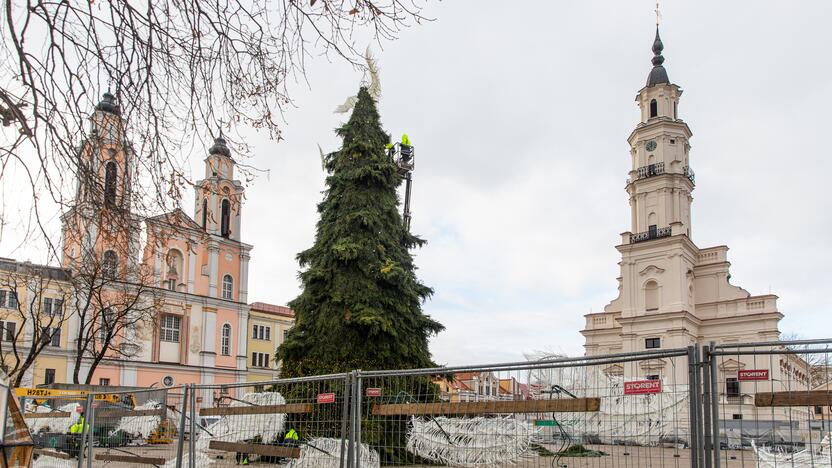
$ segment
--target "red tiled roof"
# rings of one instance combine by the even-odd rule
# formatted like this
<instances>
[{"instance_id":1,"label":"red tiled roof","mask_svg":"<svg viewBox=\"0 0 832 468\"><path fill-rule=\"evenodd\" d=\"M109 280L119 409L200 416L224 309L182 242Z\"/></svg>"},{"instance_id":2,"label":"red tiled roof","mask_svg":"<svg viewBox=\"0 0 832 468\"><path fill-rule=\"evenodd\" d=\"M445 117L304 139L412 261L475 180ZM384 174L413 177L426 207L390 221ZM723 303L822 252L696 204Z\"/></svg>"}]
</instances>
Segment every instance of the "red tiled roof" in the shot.
<instances>
[{"instance_id":1,"label":"red tiled roof","mask_svg":"<svg viewBox=\"0 0 832 468\"><path fill-rule=\"evenodd\" d=\"M278 315L286 317L290 317L294 318L295 314L293 310L287 307L279 305L272 304L261 302L254 302L250 304L251 309L255 311Z\"/></svg>"}]
</instances>

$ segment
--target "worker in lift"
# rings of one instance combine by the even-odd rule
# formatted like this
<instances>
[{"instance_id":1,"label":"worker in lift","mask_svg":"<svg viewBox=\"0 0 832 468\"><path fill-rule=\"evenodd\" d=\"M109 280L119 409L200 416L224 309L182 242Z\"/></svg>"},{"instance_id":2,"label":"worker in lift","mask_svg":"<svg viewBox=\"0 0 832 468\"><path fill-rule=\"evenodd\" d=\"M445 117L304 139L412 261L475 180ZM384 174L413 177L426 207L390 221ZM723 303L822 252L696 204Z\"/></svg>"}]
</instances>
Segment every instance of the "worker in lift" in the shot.
<instances>
[{"instance_id":1,"label":"worker in lift","mask_svg":"<svg viewBox=\"0 0 832 468\"><path fill-rule=\"evenodd\" d=\"M400 152L403 160L406 161L411 160L413 148L411 143L407 134L402 134L400 146Z\"/></svg>"}]
</instances>

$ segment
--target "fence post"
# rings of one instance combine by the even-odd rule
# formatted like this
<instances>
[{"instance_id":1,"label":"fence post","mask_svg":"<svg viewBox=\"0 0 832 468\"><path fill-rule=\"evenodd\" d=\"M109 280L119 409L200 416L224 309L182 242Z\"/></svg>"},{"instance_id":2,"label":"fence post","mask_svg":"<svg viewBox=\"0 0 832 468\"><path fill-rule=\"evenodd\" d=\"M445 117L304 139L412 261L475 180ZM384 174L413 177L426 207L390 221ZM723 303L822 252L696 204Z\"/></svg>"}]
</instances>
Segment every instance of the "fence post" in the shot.
<instances>
[{"instance_id":1,"label":"fence post","mask_svg":"<svg viewBox=\"0 0 832 468\"><path fill-rule=\"evenodd\" d=\"M91 410L92 404L92 394L88 393L86 398L84 415L85 413L85 419L84 423L81 427L81 436L79 440L79 446L77 468L82 468L84 465L84 460L86 447L86 443L88 422L86 418L87 412Z\"/></svg>"},{"instance_id":2,"label":"fence post","mask_svg":"<svg viewBox=\"0 0 832 468\"><path fill-rule=\"evenodd\" d=\"M720 458L721 441L720 432L718 404L718 374L717 363L713 354L716 344L715 342L710 342L710 353L708 357L708 365L710 368L710 382L706 382L706 385L710 385L711 391L711 409L712 413L711 418L713 435L712 436L713 443L712 450L713 452L714 468L720 468L721 463Z\"/></svg>"},{"instance_id":3,"label":"fence post","mask_svg":"<svg viewBox=\"0 0 832 468\"><path fill-rule=\"evenodd\" d=\"M351 374L347 374L344 379L343 398L341 441L340 461L339 468L345 468L346 453L347 449L347 438L349 433L351 432L350 419L351 414L350 407L351 400L350 396L351 388Z\"/></svg>"},{"instance_id":4,"label":"fence post","mask_svg":"<svg viewBox=\"0 0 832 468\"><path fill-rule=\"evenodd\" d=\"M89 428L88 432L87 449L89 453L86 460L87 468L92 468L92 466L94 455L94 448L95 416L95 411L93 401L93 393L88 393L88 407L85 416L84 426Z\"/></svg>"},{"instance_id":5,"label":"fence post","mask_svg":"<svg viewBox=\"0 0 832 468\"><path fill-rule=\"evenodd\" d=\"M188 410L189 386L183 386L183 393L181 406L178 439L175 468L182 468L183 449L186 418L186 411ZM194 434L192 432L189 438L193 438Z\"/></svg>"},{"instance_id":6,"label":"fence post","mask_svg":"<svg viewBox=\"0 0 832 468\"><path fill-rule=\"evenodd\" d=\"M690 424L689 442L691 462L691 468L699 468L698 459L697 429L696 378L696 358L694 346L688 346L688 375L689 397L689 426Z\"/></svg>"},{"instance_id":7,"label":"fence post","mask_svg":"<svg viewBox=\"0 0 832 468\"><path fill-rule=\"evenodd\" d=\"M359 369L356 373L356 379L355 383L356 391L356 396L354 404L355 412L356 416L355 421L356 461L355 468L361 468L361 463L362 449L361 432L362 410L361 406L362 400L362 379L361 372Z\"/></svg>"},{"instance_id":8,"label":"fence post","mask_svg":"<svg viewBox=\"0 0 832 468\"><path fill-rule=\"evenodd\" d=\"M711 378L710 371L710 367L708 361L710 354L710 348L707 344L702 347L702 365L703 385L701 386L703 394L703 404L704 440L704 464L705 468L712 468L713 432L711 429L711 389L710 382Z\"/></svg>"},{"instance_id":9,"label":"fence post","mask_svg":"<svg viewBox=\"0 0 832 468\"><path fill-rule=\"evenodd\" d=\"M348 433L349 441L347 463L347 468L353 468L355 464L355 433L356 435L355 426L356 412L354 406L356 399L356 391L355 378L357 371L353 370L350 375L351 383L352 381L351 390L351 394L349 418L349 435Z\"/></svg>"},{"instance_id":10,"label":"fence post","mask_svg":"<svg viewBox=\"0 0 832 468\"><path fill-rule=\"evenodd\" d=\"M190 392L189 390L190 406L189 410L190 416L190 424L189 429L190 433L189 442L189 462L188 464L189 468L195 468L196 463L195 455L196 427L196 388L194 383L189 384Z\"/></svg>"}]
</instances>

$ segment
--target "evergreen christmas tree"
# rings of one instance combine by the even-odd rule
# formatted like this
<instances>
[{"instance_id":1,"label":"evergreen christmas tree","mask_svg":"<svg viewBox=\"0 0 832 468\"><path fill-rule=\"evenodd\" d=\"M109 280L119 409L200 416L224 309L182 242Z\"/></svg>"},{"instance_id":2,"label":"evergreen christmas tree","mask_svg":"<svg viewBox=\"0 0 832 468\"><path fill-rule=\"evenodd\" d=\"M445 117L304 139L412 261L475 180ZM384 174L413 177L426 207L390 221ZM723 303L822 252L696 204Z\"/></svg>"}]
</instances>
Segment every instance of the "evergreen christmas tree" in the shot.
<instances>
[{"instance_id":1,"label":"evergreen christmas tree","mask_svg":"<svg viewBox=\"0 0 832 468\"><path fill-rule=\"evenodd\" d=\"M349 121L336 131L343 140L342 148L326 157L325 166L329 173L324 201L317 206L320 214L314 246L296 256L301 267L302 294L289 304L296 314L296 323L277 352L282 362L281 377L292 377L343 372L358 370L434 367L428 348L428 338L445 328L422 311L421 305L433 292L417 279L410 249L422 245L425 241L409 233L404 227L398 206L397 188L401 182L396 166L384 149L390 137L382 130L376 104L363 86Z\"/></svg>"}]
</instances>

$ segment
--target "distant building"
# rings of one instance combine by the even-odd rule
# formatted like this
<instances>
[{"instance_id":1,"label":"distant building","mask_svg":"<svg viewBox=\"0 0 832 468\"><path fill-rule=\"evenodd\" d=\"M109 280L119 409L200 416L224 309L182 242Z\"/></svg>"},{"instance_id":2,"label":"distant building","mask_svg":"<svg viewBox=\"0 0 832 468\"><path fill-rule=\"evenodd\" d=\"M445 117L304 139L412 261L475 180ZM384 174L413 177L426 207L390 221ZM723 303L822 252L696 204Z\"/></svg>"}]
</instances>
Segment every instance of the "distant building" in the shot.
<instances>
[{"instance_id":1,"label":"distant building","mask_svg":"<svg viewBox=\"0 0 832 468\"><path fill-rule=\"evenodd\" d=\"M179 209L143 220L131 210L132 192L137 183L137 155L125 135L120 108L112 95L106 93L90 118L90 136L78 146L79 165L76 195L71 209L62 215L62 268L34 265L9 259L0 259L0 347L8 365L10 342L15 341L21 350L31 346L33 324L14 318L13 310L30 310L45 317L55 313L64 316L61 326L50 332L51 341L26 374L25 385L71 382L75 363L75 345L85 323L78 306L90 292L70 282L74 278L95 275L108 285L102 289L95 326L101 328L102 337L94 337L91 345L100 347L108 328L100 323L109 317L107 306L120 286L130 295L140 287L151 292L142 305L153 309L153 321L130 325L112 344L113 351L106 354L94 371L91 384L147 387L186 384L226 384L274 378L274 353L294 319L292 311L284 307L255 302L253 310L248 304L249 261L252 245L242 242L243 184L235 178L235 162L224 138L215 138L204 161L204 177L194 184L195 198L193 217ZM41 292L28 291L32 278L49 279ZM92 359L85 354L80 367L80 381L86 379Z\"/></svg>"},{"instance_id":2,"label":"distant building","mask_svg":"<svg viewBox=\"0 0 832 468\"><path fill-rule=\"evenodd\" d=\"M452 379L442 378L434 379L434 383L440 388L440 398L445 401L457 402L512 400L523 400L531 398L528 385L519 382L513 377L501 379L492 372L461 372L454 374Z\"/></svg>"},{"instance_id":3,"label":"distant building","mask_svg":"<svg viewBox=\"0 0 832 468\"><path fill-rule=\"evenodd\" d=\"M289 330L294 324L295 312L287 307L260 302L250 304L249 320L248 347L249 366L248 381L272 380L278 378L279 364L275 358L277 348L282 344Z\"/></svg>"}]
</instances>

